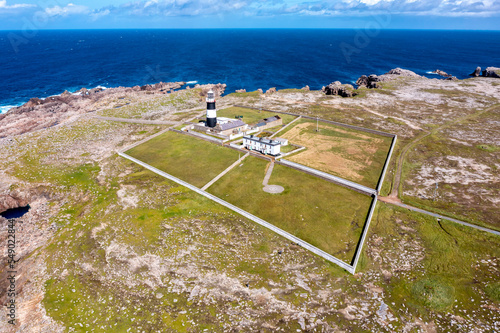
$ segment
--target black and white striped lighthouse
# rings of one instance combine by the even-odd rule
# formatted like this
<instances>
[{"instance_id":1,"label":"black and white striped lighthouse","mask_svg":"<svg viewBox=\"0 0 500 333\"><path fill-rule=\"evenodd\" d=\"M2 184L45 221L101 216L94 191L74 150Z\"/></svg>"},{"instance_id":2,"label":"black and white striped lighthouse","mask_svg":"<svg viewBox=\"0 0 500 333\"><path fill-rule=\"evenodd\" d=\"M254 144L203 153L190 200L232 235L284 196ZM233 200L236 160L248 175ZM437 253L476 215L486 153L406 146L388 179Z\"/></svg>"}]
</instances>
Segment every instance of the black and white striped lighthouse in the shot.
<instances>
[{"instance_id":1,"label":"black and white striped lighthouse","mask_svg":"<svg viewBox=\"0 0 500 333\"><path fill-rule=\"evenodd\" d=\"M212 128L216 126L217 122L217 112L215 102L215 95L212 89L207 94L206 103L207 101L207 113L206 126Z\"/></svg>"}]
</instances>

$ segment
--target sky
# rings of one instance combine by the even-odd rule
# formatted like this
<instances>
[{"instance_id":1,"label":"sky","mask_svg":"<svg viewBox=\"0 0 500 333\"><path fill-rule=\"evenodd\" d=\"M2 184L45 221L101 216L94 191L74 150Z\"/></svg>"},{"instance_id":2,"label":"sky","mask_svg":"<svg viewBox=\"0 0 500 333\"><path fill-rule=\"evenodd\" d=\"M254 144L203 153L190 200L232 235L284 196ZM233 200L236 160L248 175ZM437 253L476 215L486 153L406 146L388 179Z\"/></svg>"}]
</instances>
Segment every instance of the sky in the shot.
<instances>
[{"instance_id":1,"label":"sky","mask_svg":"<svg viewBox=\"0 0 500 333\"><path fill-rule=\"evenodd\" d=\"M471 30L500 30L500 0L330 0L326 1L288 0L98 0L74 0L70 1L58 0L0 0L0 30L20 30L31 31L43 29L130 29L165 28L343 28L366 29L448 29Z\"/></svg>"}]
</instances>

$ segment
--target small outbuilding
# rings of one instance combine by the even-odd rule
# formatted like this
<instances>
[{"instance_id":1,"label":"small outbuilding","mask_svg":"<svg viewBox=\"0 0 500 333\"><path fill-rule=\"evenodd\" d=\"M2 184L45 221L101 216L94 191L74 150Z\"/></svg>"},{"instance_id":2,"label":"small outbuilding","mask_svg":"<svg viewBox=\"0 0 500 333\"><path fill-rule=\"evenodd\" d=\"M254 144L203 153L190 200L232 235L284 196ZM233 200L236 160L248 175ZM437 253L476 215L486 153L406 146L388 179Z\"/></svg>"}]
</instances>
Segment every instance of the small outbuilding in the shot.
<instances>
[{"instance_id":1,"label":"small outbuilding","mask_svg":"<svg viewBox=\"0 0 500 333\"><path fill-rule=\"evenodd\" d=\"M288 143L288 139L282 138L274 138L274 140L278 142L283 146L287 146L289 142Z\"/></svg>"},{"instance_id":2,"label":"small outbuilding","mask_svg":"<svg viewBox=\"0 0 500 333\"><path fill-rule=\"evenodd\" d=\"M266 118L261 121L255 125L259 130L263 130L277 126L279 126L283 124L282 119L280 116L276 115L275 116L268 118Z\"/></svg>"}]
</instances>

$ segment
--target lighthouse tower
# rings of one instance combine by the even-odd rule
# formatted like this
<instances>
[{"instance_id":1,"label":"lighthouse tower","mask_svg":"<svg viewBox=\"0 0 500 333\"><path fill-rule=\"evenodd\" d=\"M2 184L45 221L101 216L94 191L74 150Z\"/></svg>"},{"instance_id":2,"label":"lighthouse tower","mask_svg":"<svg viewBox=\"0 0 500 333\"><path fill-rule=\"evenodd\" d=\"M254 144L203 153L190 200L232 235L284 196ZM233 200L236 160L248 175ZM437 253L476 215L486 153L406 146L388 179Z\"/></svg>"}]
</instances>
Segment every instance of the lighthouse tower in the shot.
<instances>
[{"instance_id":1,"label":"lighthouse tower","mask_svg":"<svg viewBox=\"0 0 500 333\"><path fill-rule=\"evenodd\" d=\"M217 112L215 102L215 95L212 89L207 94L206 103L207 101L207 113L206 126L212 128L216 126L217 122Z\"/></svg>"}]
</instances>

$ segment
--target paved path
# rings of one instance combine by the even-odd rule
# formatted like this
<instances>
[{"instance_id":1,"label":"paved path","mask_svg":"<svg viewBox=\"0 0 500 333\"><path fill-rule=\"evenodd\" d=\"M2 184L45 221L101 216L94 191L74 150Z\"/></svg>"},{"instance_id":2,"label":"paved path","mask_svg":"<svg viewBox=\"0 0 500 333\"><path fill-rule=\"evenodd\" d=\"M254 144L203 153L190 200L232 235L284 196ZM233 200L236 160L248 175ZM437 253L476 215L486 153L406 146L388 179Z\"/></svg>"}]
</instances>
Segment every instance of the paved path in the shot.
<instances>
[{"instance_id":1,"label":"paved path","mask_svg":"<svg viewBox=\"0 0 500 333\"><path fill-rule=\"evenodd\" d=\"M265 176L262 184L264 185L263 191L268 193L275 194L283 193L284 189L282 186L278 185L268 185L268 183L272 174L274 167L274 161L271 161L266 174Z\"/></svg>"},{"instance_id":2,"label":"paved path","mask_svg":"<svg viewBox=\"0 0 500 333\"><path fill-rule=\"evenodd\" d=\"M129 118L125 118L107 117L94 115L93 118L104 120L120 122L131 123L147 124L162 125L173 125L177 124L177 122L171 121L161 121L149 120L139 119Z\"/></svg>"},{"instance_id":3,"label":"paved path","mask_svg":"<svg viewBox=\"0 0 500 333\"><path fill-rule=\"evenodd\" d=\"M249 153L246 154L235 162L230 166L218 175L203 187L202 188L201 190L205 191L206 190L217 181L227 173L240 163L247 157L249 156Z\"/></svg>"},{"instance_id":4,"label":"paved path","mask_svg":"<svg viewBox=\"0 0 500 333\"><path fill-rule=\"evenodd\" d=\"M312 174L331 181L340 185L355 189L364 193L371 195L377 195L377 190L373 189L367 187L345 179L331 175L327 173L293 162L287 160L281 159L280 163L293 168L303 171L307 173Z\"/></svg>"},{"instance_id":5,"label":"paved path","mask_svg":"<svg viewBox=\"0 0 500 333\"><path fill-rule=\"evenodd\" d=\"M270 136L272 138L277 135L277 134L285 129L291 125L295 122L301 119L302 117L303 116L299 116L299 117L295 119L279 130Z\"/></svg>"},{"instance_id":6,"label":"paved path","mask_svg":"<svg viewBox=\"0 0 500 333\"><path fill-rule=\"evenodd\" d=\"M255 222L262 226L271 230L310 251L324 258L325 259L334 263L346 270L352 274L354 274L354 267L327 253L317 248L295 236L251 214L217 197L192 185L177 178L149 165L143 162L121 152L118 152L119 155L133 162L138 164L155 173L179 184L186 187L191 190L210 199Z\"/></svg>"},{"instance_id":7,"label":"paved path","mask_svg":"<svg viewBox=\"0 0 500 333\"><path fill-rule=\"evenodd\" d=\"M483 227L462 221L435 213L401 203L398 199L396 199L389 197L379 197L380 201L398 206L404 208L414 211L418 212L438 218L444 219L453 222L466 226L479 230L500 236L500 232L495 230Z\"/></svg>"}]
</instances>

